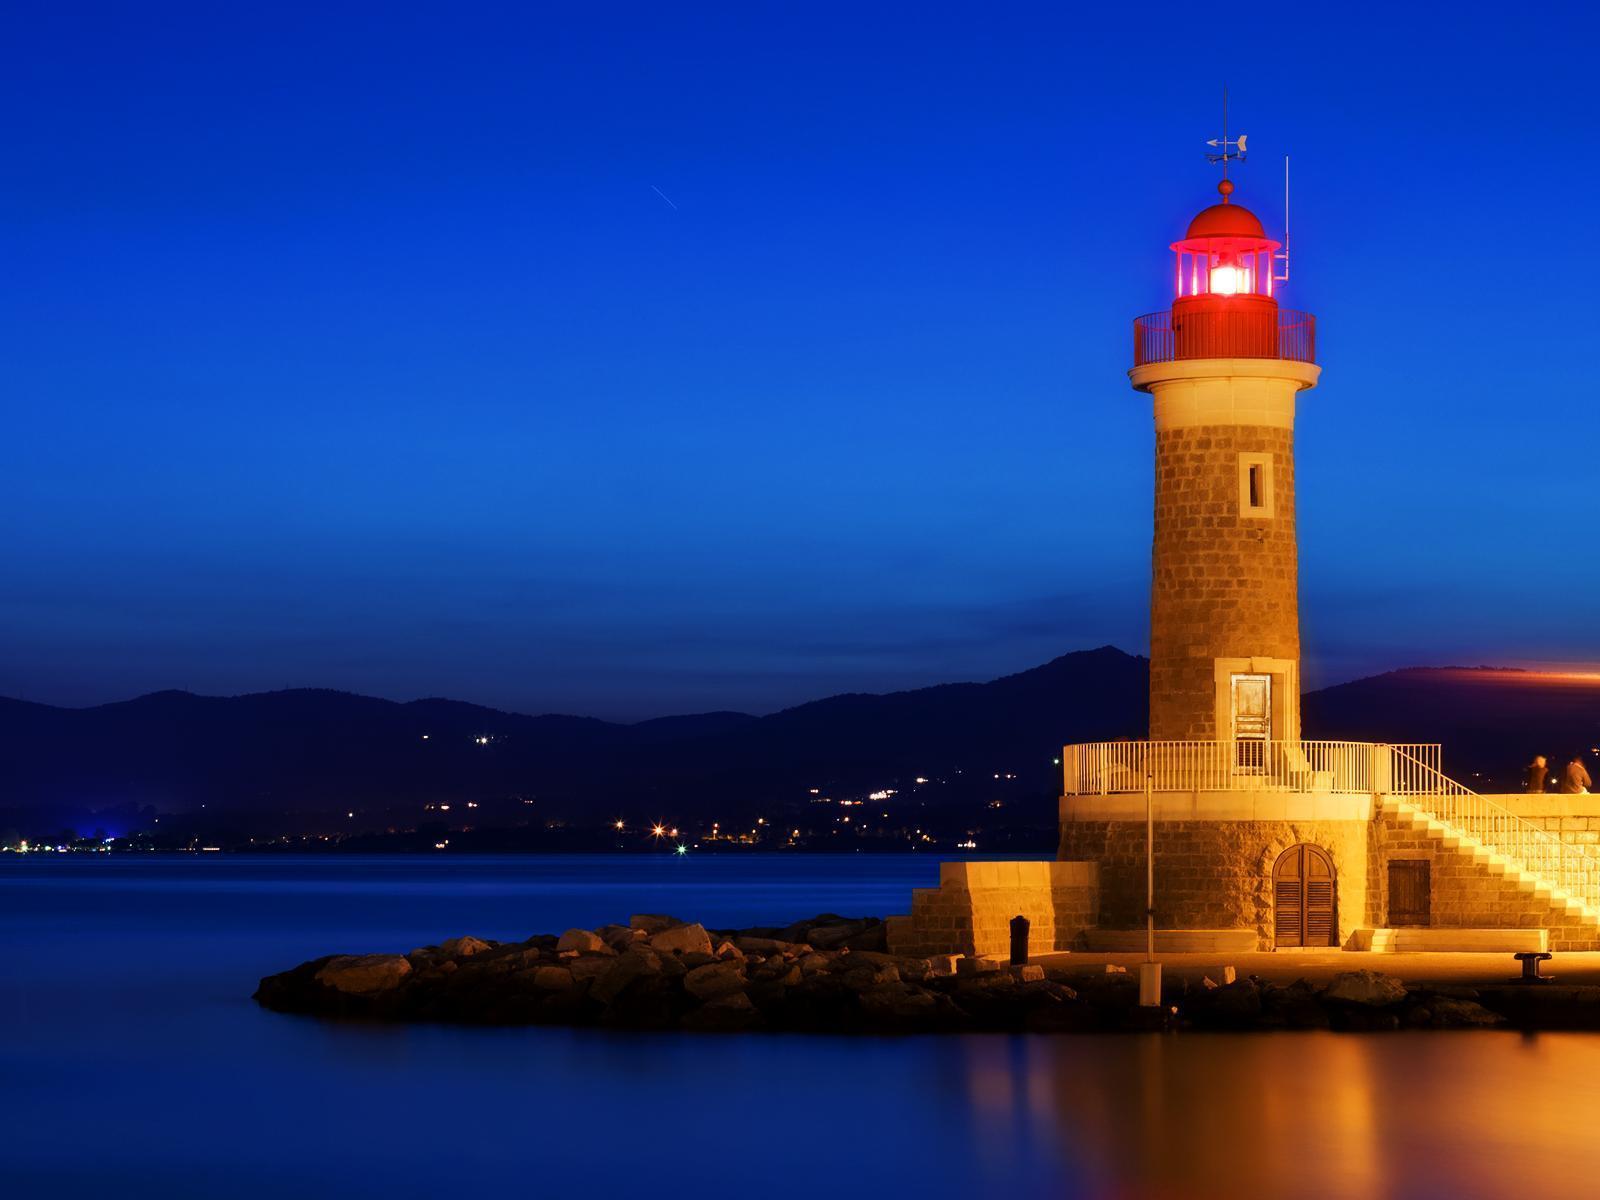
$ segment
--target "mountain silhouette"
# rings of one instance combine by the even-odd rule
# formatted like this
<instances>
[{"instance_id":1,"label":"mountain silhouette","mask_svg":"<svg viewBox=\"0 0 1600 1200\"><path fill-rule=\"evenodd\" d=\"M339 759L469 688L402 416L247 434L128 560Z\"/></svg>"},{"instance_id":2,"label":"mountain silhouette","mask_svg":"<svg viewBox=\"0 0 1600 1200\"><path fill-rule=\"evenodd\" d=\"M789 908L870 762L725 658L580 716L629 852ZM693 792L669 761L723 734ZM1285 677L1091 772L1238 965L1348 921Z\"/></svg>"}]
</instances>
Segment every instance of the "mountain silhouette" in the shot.
<instances>
[{"instance_id":1,"label":"mountain silhouette","mask_svg":"<svg viewBox=\"0 0 1600 1200\"><path fill-rule=\"evenodd\" d=\"M427 804L490 802L531 806L546 820L584 819L619 806L694 814L750 810L818 790L880 787L913 776L1015 776L1027 793L1048 799L1060 788L1053 760L1063 743L1144 736L1148 660L1108 647L1068 654L1027 671L980 683L955 683L886 694L842 694L762 716L720 712L623 724L567 715L523 715L440 698L401 703L330 690L304 689L212 698L172 690L81 710L0 699L0 825L47 813L63 820L132 807L233 817L262 813L341 816L350 811L417 813ZM1313 738L1444 742L1446 770L1481 791L1512 789L1533 752L1557 761L1600 744L1600 679L1501 670L1449 668L1401 670L1308 694L1304 699L1304 735Z\"/></svg>"}]
</instances>

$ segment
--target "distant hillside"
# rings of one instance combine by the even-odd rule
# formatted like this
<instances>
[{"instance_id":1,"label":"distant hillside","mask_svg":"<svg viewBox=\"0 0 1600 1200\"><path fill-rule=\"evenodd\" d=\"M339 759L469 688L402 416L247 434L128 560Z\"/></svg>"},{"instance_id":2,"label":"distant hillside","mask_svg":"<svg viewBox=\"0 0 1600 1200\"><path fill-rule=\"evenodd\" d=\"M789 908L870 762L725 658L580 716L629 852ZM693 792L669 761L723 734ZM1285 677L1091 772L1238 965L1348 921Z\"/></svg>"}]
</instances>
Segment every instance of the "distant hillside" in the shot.
<instances>
[{"instance_id":1,"label":"distant hillside","mask_svg":"<svg viewBox=\"0 0 1600 1200\"><path fill-rule=\"evenodd\" d=\"M1048 793L1049 763L1067 732L1086 737L1135 736L1145 723L1146 661L1108 648L1067 655L1038 668L986 683L952 684L886 695L841 695L762 717L722 712L625 725L569 716L526 716L440 699L398 703L332 691L293 690L225 698L166 691L122 703L77 710L0 699L0 811L85 810L148 804L164 811L318 812L377 805L395 808L505 796L537 797L541 816L579 815L622 798L669 803L686 815L740 797L752 804L821 783L880 782L906 773L1029 768Z\"/></svg>"},{"instance_id":2,"label":"distant hillside","mask_svg":"<svg viewBox=\"0 0 1600 1200\"><path fill-rule=\"evenodd\" d=\"M1442 742L1446 772L1478 791L1519 789L1522 767L1536 753L1544 753L1555 765L1580 752L1591 754L1591 774L1600 748L1600 679L1591 676L1563 675L1485 668L1404 669L1307 694L1303 702L1303 721L1306 737L1393 742Z\"/></svg>"},{"instance_id":3,"label":"distant hillside","mask_svg":"<svg viewBox=\"0 0 1600 1200\"><path fill-rule=\"evenodd\" d=\"M890 694L838 695L765 716L713 713L624 724L560 715L526 716L440 698L398 703L332 691L296 690L223 698L169 692L78 710L0 699L0 814L72 814L136 806L220 816L266 813L344 815L344 810L421 812L425 804L485 801L536 806L541 820L591 819L596 811L649 808L682 815L725 814L807 795L810 788L883 787L884 781L926 775L1017 773L1019 788L1046 801L1058 785L1050 761L1064 742L1142 736L1146 723L1147 660L1107 647L1062 656L1040 667L984 683L950 684ZM1523 763L1536 751L1561 761L1578 749L1600 745L1600 681L1495 670L1417 670L1395 671L1305 696L1306 737L1444 742L1446 769L1479 789L1515 787Z\"/></svg>"}]
</instances>

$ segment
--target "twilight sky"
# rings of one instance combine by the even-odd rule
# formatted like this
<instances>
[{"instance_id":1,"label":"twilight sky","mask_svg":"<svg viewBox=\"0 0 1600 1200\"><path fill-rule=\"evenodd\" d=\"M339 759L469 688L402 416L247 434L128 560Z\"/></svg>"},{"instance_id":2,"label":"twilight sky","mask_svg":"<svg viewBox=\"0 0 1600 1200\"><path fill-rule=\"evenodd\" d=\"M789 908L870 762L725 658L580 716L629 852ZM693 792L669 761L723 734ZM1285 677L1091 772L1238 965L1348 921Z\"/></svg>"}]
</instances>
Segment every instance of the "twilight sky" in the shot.
<instances>
[{"instance_id":1,"label":"twilight sky","mask_svg":"<svg viewBox=\"0 0 1600 1200\"><path fill-rule=\"evenodd\" d=\"M220 694L306 684L627 718L714 707L763 711L829 693L991 677L1104 642L1145 650L1153 440L1148 399L1127 388L1132 318L1170 303L1170 243L1215 191L1202 142L1218 132L1221 80L1253 151L1235 197L1281 229L1281 155L1294 155L1293 279L1282 299L1318 314L1323 385L1302 403L1298 435L1305 677L1312 686L1402 665L1600 661L1600 427L1595 16L1579 4L1454 6L1449 23L1403 6L1226 5L1227 26L1160 6L688 3L644 4L55 4L12 10L0 46L0 406L0 692L76 706L173 686Z\"/></svg>"}]
</instances>

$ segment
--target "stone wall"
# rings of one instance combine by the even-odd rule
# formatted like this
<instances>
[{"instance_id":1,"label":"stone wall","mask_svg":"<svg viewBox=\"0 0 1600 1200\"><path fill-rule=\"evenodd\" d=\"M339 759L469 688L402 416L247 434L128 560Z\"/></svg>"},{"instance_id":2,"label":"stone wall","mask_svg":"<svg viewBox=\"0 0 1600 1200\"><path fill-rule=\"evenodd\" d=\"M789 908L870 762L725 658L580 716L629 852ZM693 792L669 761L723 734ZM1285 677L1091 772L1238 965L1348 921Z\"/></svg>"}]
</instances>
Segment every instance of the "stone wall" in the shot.
<instances>
[{"instance_id":1,"label":"stone wall","mask_svg":"<svg viewBox=\"0 0 1600 1200\"><path fill-rule=\"evenodd\" d=\"M1297 661L1299 654L1293 429L1259 425L1211 424L1159 429L1156 436L1156 483L1151 612L1150 737L1157 740L1211 740L1231 735L1216 728L1214 663L1217 658L1265 657ZM1241 517L1239 456L1243 453L1267 454L1271 458L1272 517Z\"/></svg>"},{"instance_id":2,"label":"stone wall","mask_svg":"<svg viewBox=\"0 0 1600 1200\"><path fill-rule=\"evenodd\" d=\"M1272 871L1279 855L1295 844L1310 843L1329 853L1335 870L1338 944L1346 944L1355 930L1369 926L1369 820L1288 821L1157 821L1155 827L1155 924L1160 929L1254 929L1261 949L1273 947ZM1144 925L1146 886L1146 828L1143 821L1064 821L1059 857L1100 864L1100 928L1133 929Z\"/></svg>"},{"instance_id":3,"label":"stone wall","mask_svg":"<svg viewBox=\"0 0 1600 1200\"><path fill-rule=\"evenodd\" d=\"M889 953L917 957L948 954L1001 955L1010 953L1010 919L1022 914L1030 921L1030 951L1036 953L1075 948L1083 931L1098 923L1098 867L1092 862L958 862L940 864L940 887L913 890L911 915L888 918L887 929Z\"/></svg>"},{"instance_id":4,"label":"stone wall","mask_svg":"<svg viewBox=\"0 0 1600 1200\"><path fill-rule=\"evenodd\" d=\"M1551 950L1600 950L1600 929L1520 888L1517 883L1491 871L1457 848L1447 846L1438 838L1389 814L1372 823L1371 868L1372 927L1388 927L1388 862L1423 860L1430 862L1430 928L1548 929ZM1595 816L1557 815L1525 818L1561 834L1600 836L1600 827L1564 829L1564 821L1600 822L1600 809ZM1548 802L1544 798L1526 797L1535 806ZM1574 797L1570 799L1593 801L1593 797Z\"/></svg>"}]
</instances>

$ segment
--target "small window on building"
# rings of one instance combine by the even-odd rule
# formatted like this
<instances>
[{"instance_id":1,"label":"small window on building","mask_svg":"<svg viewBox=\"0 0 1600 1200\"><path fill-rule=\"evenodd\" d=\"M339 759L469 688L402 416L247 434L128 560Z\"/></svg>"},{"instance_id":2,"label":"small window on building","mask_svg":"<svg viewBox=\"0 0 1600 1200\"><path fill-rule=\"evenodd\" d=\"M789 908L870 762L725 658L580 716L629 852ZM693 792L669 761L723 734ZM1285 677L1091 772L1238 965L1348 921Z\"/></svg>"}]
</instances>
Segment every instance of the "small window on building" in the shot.
<instances>
[{"instance_id":1,"label":"small window on building","mask_svg":"<svg viewBox=\"0 0 1600 1200\"><path fill-rule=\"evenodd\" d=\"M1272 462L1270 455L1262 454L1240 454L1239 459L1240 483L1239 496L1241 516L1249 518L1269 518L1273 516Z\"/></svg>"}]
</instances>

